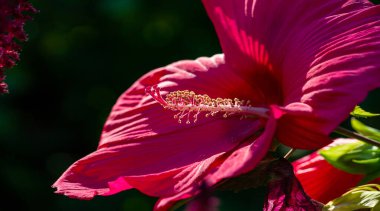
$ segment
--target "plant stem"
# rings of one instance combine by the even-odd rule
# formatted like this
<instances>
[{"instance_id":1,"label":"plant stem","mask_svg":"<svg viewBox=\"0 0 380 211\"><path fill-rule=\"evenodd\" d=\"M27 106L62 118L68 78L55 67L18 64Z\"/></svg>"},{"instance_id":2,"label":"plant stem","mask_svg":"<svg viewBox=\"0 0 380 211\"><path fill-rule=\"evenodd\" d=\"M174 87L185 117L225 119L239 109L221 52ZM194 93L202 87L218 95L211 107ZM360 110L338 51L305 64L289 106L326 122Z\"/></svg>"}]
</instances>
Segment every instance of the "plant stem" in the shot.
<instances>
[{"instance_id":1,"label":"plant stem","mask_svg":"<svg viewBox=\"0 0 380 211\"><path fill-rule=\"evenodd\" d=\"M338 127L334 132L338 133L339 134L347 137L352 138L365 142L365 143L379 147L380 147L380 142L377 141L366 137L362 135L346 129L342 127Z\"/></svg>"}]
</instances>

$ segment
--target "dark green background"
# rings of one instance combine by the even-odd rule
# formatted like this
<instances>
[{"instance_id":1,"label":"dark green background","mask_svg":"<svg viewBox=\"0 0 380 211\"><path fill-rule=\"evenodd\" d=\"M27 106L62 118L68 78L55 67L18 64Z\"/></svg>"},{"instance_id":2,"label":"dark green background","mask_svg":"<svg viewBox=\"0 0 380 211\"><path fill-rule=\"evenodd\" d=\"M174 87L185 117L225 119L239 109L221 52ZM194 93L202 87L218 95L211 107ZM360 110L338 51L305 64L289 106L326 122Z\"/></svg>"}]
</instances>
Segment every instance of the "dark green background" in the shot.
<instances>
[{"instance_id":1,"label":"dark green background","mask_svg":"<svg viewBox=\"0 0 380 211\"><path fill-rule=\"evenodd\" d=\"M31 38L23 46L22 59L16 67L7 72L11 94L0 96L0 186L5 196L1 198L0 211L9 206L14 210L150 210L156 200L142 195L135 191L129 191L108 197L98 197L91 201L81 201L54 194L54 190L50 187L65 169L76 160L95 150L104 121L118 96L143 74L152 69L183 59L192 59L202 56L210 56L221 51L213 27L206 14L200 1L156 0L57 0L53 1L32 1L40 13L34 16L34 21L27 23L26 29ZM236 193L222 194L222 210L260 210L264 191L251 191ZM380 94L373 92L363 107L374 112L380 112L379 103ZM380 121L370 119L367 123L380 127Z\"/></svg>"}]
</instances>

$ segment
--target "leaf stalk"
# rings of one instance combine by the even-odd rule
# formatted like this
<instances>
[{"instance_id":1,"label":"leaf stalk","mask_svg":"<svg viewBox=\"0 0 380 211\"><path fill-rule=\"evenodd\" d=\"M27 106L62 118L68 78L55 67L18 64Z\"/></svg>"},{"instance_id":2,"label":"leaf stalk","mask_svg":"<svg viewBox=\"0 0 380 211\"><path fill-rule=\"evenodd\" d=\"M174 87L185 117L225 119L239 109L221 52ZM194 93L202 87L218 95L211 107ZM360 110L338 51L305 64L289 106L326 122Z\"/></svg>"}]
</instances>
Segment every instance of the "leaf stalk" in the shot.
<instances>
[{"instance_id":1,"label":"leaf stalk","mask_svg":"<svg viewBox=\"0 0 380 211\"><path fill-rule=\"evenodd\" d=\"M376 146L380 148L380 142L377 141L364 136L360 134L349 130L342 127L338 127L334 132L347 137L356 139L364 142L368 144Z\"/></svg>"}]
</instances>

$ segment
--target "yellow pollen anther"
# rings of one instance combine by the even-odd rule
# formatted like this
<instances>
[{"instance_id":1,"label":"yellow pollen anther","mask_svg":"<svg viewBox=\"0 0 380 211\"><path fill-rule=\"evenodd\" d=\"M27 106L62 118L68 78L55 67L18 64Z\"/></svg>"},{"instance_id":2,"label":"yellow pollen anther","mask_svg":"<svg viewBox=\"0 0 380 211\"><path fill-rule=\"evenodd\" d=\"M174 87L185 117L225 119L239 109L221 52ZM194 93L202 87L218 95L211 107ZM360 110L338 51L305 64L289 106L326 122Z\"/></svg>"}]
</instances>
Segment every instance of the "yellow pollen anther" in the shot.
<instances>
[{"instance_id":1,"label":"yellow pollen anther","mask_svg":"<svg viewBox=\"0 0 380 211\"><path fill-rule=\"evenodd\" d=\"M194 93L193 91L185 90L170 92L166 95L164 100L160 93L160 89L156 86L151 87L147 87L146 92L150 95L165 108L170 110L180 112L176 114L175 113L174 118L179 120L177 121L182 124L182 119L186 117L186 124L190 124L190 117L192 117L194 124L198 119L198 115L202 112L207 112L204 117L215 117L219 113L223 113L223 118L227 118L232 115L238 115L243 119L249 116L268 118L268 109L260 107L252 107L249 100L241 100L237 98L232 99L228 98L212 98L205 94L201 95Z\"/></svg>"}]
</instances>

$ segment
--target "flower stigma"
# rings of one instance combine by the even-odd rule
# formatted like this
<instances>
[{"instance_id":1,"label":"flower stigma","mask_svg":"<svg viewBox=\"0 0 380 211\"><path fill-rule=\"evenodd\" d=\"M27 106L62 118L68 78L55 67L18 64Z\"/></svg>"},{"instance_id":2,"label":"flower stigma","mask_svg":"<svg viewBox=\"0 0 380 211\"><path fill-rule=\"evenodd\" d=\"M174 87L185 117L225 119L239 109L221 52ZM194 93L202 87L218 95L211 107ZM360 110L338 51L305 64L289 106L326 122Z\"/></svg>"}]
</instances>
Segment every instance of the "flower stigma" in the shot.
<instances>
[{"instance_id":1,"label":"flower stigma","mask_svg":"<svg viewBox=\"0 0 380 211\"><path fill-rule=\"evenodd\" d=\"M225 118L238 115L242 119L250 117L255 118L261 117L262 118L269 118L269 109L262 107L252 107L249 100L241 100L237 98L232 99L230 98L212 98L205 94L201 95L189 90L182 90L170 92L166 95L164 99L160 93L160 88L156 85L147 87L145 91L155 100L161 104L166 109L179 112L173 118L178 119L178 123L182 123L183 119L186 118L186 124L191 124L191 118L195 124L200 113L205 112L205 117L215 116L220 113Z\"/></svg>"}]
</instances>

